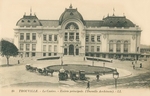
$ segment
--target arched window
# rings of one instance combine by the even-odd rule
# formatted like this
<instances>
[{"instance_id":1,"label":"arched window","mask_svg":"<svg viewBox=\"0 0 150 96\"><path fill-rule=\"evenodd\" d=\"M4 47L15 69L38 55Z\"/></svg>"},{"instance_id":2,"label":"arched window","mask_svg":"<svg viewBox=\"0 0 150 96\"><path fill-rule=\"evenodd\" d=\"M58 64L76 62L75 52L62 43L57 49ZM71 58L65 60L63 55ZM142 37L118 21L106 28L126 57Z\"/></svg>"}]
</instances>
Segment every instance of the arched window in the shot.
<instances>
[{"instance_id":1,"label":"arched window","mask_svg":"<svg viewBox=\"0 0 150 96\"><path fill-rule=\"evenodd\" d=\"M78 25L76 23L72 22L70 23L68 23L65 28L66 29L71 29L71 30L75 29L79 29Z\"/></svg>"},{"instance_id":2,"label":"arched window","mask_svg":"<svg viewBox=\"0 0 150 96\"><path fill-rule=\"evenodd\" d=\"M116 44L116 52L121 52L121 41L119 39Z\"/></svg>"},{"instance_id":3,"label":"arched window","mask_svg":"<svg viewBox=\"0 0 150 96\"><path fill-rule=\"evenodd\" d=\"M124 52L128 52L128 41L124 41Z\"/></svg>"},{"instance_id":4,"label":"arched window","mask_svg":"<svg viewBox=\"0 0 150 96\"><path fill-rule=\"evenodd\" d=\"M112 39L109 43L109 52L113 52L113 41Z\"/></svg>"}]
</instances>

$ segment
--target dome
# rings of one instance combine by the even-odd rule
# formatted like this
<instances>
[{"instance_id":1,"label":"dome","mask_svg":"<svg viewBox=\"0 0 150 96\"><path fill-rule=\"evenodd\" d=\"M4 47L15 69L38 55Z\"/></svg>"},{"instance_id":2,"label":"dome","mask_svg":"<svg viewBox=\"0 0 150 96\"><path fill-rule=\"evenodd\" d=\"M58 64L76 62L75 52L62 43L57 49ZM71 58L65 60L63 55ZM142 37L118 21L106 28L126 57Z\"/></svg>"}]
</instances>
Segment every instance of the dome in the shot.
<instances>
[{"instance_id":1,"label":"dome","mask_svg":"<svg viewBox=\"0 0 150 96\"><path fill-rule=\"evenodd\" d=\"M102 26L115 27L135 27L135 24L134 24L128 19L124 16L107 16L107 17L103 19L103 23Z\"/></svg>"},{"instance_id":2,"label":"dome","mask_svg":"<svg viewBox=\"0 0 150 96\"><path fill-rule=\"evenodd\" d=\"M17 22L16 26L22 27L26 26L27 27L33 26L31 27L41 26L42 26L42 25L36 16L35 14L34 16L30 15L28 16L24 15L23 18L22 18Z\"/></svg>"},{"instance_id":3,"label":"dome","mask_svg":"<svg viewBox=\"0 0 150 96\"><path fill-rule=\"evenodd\" d=\"M84 21L82 15L76 10L78 9L74 9L73 10L72 5L70 5L69 9L65 9L65 10L61 15L59 19L59 25L61 25L63 21L69 18L76 18L80 20L84 23Z\"/></svg>"}]
</instances>

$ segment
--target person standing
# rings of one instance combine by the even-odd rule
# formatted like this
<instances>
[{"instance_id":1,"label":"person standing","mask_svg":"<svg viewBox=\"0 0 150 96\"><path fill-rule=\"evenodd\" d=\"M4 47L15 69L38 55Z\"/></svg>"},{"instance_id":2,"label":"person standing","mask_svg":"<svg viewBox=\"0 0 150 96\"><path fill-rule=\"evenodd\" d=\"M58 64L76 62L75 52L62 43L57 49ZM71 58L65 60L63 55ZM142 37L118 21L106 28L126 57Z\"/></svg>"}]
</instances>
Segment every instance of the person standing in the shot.
<instances>
[{"instance_id":1,"label":"person standing","mask_svg":"<svg viewBox=\"0 0 150 96\"><path fill-rule=\"evenodd\" d=\"M132 60L132 66L134 64Z\"/></svg>"},{"instance_id":2,"label":"person standing","mask_svg":"<svg viewBox=\"0 0 150 96\"><path fill-rule=\"evenodd\" d=\"M99 74L96 75L97 81L99 81L99 76L100 78Z\"/></svg>"},{"instance_id":3,"label":"person standing","mask_svg":"<svg viewBox=\"0 0 150 96\"><path fill-rule=\"evenodd\" d=\"M87 89L91 88L90 87L90 81L88 81L87 84Z\"/></svg>"},{"instance_id":4,"label":"person standing","mask_svg":"<svg viewBox=\"0 0 150 96\"><path fill-rule=\"evenodd\" d=\"M133 69L135 69L135 65L133 63Z\"/></svg>"}]
</instances>

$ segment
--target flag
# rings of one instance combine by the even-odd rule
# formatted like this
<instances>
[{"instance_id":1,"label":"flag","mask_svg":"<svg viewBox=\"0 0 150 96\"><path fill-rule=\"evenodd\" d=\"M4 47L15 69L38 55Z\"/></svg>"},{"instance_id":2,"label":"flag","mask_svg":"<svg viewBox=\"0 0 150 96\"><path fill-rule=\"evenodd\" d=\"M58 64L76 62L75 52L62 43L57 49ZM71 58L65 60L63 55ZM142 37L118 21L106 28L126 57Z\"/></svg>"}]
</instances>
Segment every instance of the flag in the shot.
<instances>
[{"instance_id":1,"label":"flag","mask_svg":"<svg viewBox=\"0 0 150 96\"><path fill-rule=\"evenodd\" d=\"M113 8L114 13L115 11L115 9Z\"/></svg>"}]
</instances>

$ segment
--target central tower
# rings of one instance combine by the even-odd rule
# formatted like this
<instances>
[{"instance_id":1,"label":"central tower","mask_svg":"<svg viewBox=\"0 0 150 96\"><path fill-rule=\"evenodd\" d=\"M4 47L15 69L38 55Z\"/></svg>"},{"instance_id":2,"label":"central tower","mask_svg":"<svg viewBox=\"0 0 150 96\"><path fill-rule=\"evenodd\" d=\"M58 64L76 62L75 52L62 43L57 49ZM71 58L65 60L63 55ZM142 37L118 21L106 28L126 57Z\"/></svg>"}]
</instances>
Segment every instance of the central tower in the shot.
<instances>
[{"instance_id":1,"label":"central tower","mask_svg":"<svg viewBox=\"0 0 150 96\"><path fill-rule=\"evenodd\" d=\"M85 55L85 40L84 21L82 16L77 10L77 8L75 9L74 10L71 4L70 6L67 10L67 7L64 12L61 15L59 19L59 25L61 26L59 32L59 33L61 36L60 40L61 39L59 43L61 48L60 53L62 53L64 55L81 55L81 56Z\"/></svg>"}]
</instances>

